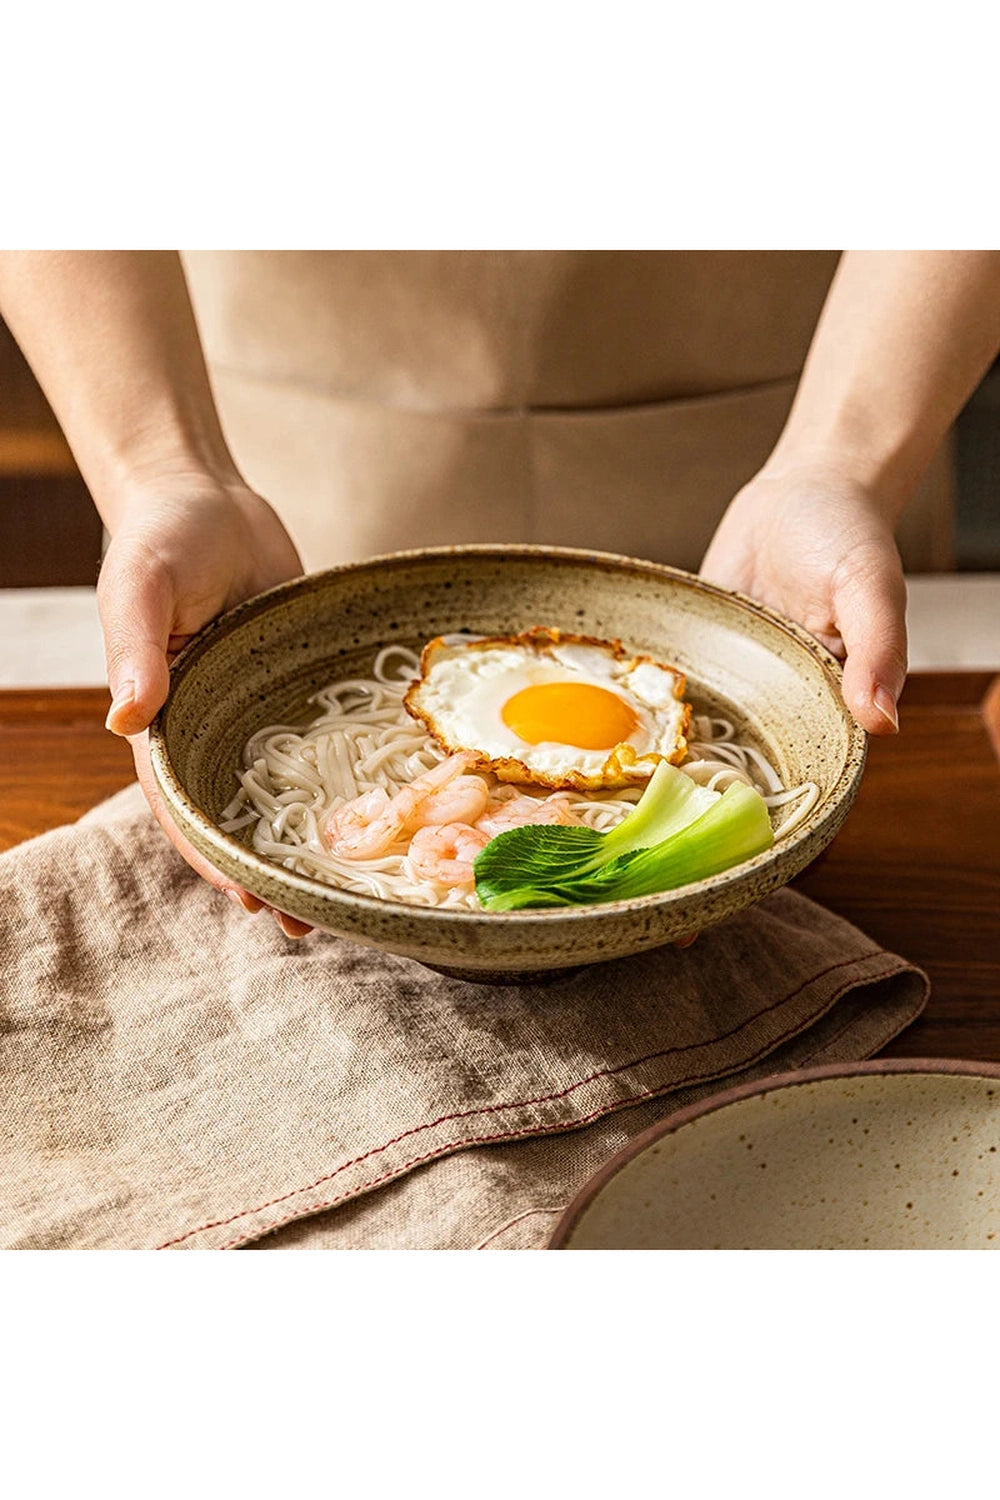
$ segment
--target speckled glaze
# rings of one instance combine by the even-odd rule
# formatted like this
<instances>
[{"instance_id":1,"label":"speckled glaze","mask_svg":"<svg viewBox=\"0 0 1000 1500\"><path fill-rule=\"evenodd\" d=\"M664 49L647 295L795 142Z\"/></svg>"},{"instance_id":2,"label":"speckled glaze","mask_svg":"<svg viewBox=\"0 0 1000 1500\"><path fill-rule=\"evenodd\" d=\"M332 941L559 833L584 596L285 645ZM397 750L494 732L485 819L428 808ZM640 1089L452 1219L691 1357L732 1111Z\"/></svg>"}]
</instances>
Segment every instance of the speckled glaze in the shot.
<instances>
[{"instance_id":1,"label":"speckled glaze","mask_svg":"<svg viewBox=\"0 0 1000 1500\"><path fill-rule=\"evenodd\" d=\"M734 1088L677 1113L638 1137L599 1172L570 1205L549 1242L554 1249L1000 1249L1000 1065L934 1059L890 1060L802 1070Z\"/></svg>"},{"instance_id":2,"label":"speckled glaze","mask_svg":"<svg viewBox=\"0 0 1000 1500\"><path fill-rule=\"evenodd\" d=\"M315 574L261 594L220 618L185 649L172 667L170 695L150 734L153 770L171 813L192 843L214 864L267 903L314 926L471 978L502 981L590 964L656 947L719 922L787 883L829 843L842 823L859 788L867 741L841 703L839 664L798 627L742 597L665 566L600 553L530 547L472 546L393 554ZM307 722L309 695L339 677L369 671L377 649L395 641L417 648L435 635L467 628L477 633L513 634L537 623L612 639L684 670L696 708L726 713L769 754L788 784L811 778L821 785L820 802L792 837L736 869L673 892L627 901L533 913L443 912L346 893L284 870L217 828L217 819L236 789L234 772L249 734L268 722Z\"/></svg>"}]
</instances>

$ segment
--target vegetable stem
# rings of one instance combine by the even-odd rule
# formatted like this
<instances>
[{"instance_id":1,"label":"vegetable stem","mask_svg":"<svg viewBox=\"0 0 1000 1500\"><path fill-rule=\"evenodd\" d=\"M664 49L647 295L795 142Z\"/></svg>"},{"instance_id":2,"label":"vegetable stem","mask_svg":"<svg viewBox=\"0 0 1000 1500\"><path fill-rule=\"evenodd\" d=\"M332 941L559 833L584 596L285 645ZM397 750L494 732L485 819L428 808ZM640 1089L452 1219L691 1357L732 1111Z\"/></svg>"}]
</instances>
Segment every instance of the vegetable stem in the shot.
<instances>
[{"instance_id":1,"label":"vegetable stem","mask_svg":"<svg viewBox=\"0 0 1000 1500\"><path fill-rule=\"evenodd\" d=\"M707 790L666 762L660 762L635 810L606 835L589 828L529 825L500 834L484 847L474 862L477 892L485 909L495 911L628 899L671 889L720 873L772 846L773 834L766 805L757 790L736 782L722 794Z\"/></svg>"}]
</instances>

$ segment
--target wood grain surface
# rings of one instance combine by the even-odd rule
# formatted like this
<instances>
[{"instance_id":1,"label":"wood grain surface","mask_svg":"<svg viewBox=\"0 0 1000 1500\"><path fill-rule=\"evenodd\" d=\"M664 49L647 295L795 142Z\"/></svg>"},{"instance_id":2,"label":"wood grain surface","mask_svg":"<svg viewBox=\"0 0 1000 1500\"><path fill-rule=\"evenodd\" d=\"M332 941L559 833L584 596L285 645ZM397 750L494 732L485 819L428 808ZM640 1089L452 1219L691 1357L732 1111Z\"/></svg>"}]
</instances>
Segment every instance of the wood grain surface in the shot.
<instances>
[{"instance_id":1,"label":"wood grain surface","mask_svg":"<svg viewBox=\"0 0 1000 1500\"><path fill-rule=\"evenodd\" d=\"M932 998L924 1016L886 1049L887 1055L952 1057L1000 1061L1000 679L985 673L916 675L909 680L901 705L901 733L897 738L872 741L862 789L845 826L829 849L795 882L796 888L856 924L875 940L923 967L932 979ZM109 697L100 690L0 691L0 850L70 820L132 780L129 747L103 730Z\"/></svg>"}]
</instances>

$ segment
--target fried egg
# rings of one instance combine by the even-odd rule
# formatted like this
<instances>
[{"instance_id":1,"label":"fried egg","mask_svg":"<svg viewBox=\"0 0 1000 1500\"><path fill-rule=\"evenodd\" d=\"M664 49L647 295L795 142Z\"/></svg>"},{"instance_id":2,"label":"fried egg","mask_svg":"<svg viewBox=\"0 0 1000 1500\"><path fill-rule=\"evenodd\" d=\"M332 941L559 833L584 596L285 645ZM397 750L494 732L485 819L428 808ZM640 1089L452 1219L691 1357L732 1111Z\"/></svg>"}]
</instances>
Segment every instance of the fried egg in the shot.
<instances>
[{"instance_id":1,"label":"fried egg","mask_svg":"<svg viewBox=\"0 0 1000 1500\"><path fill-rule=\"evenodd\" d=\"M683 699L686 677L676 669L626 651L619 640L606 641L539 626L510 637L439 637L424 646L419 677L403 698L409 714L423 722L438 744L449 752L474 751L500 780L584 791L644 784L661 759L677 763L684 758L691 708Z\"/></svg>"}]
</instances>

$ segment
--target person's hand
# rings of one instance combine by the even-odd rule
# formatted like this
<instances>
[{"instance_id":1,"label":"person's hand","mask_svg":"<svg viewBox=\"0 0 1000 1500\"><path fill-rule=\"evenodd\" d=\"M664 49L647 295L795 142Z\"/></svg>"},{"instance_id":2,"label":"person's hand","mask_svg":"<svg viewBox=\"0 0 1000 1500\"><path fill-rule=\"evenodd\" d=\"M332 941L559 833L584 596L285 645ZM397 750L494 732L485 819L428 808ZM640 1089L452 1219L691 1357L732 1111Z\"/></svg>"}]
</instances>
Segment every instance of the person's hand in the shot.
<instances>
[{"instance_id":1,"label":"person's hand","mask_svg":"<svg viewBox=\"0 0 1000 1500\"><path fill-rule=\"evenodd\" d=\"M170 660L194 634L218 614L258 592L303 572L298 553L273 510L262 498L243 486L216 484L200 477L137 485L123 509L101 569L97 591L112 701L106 727L129 739L140 783L158 821L188 863L207 881L253 912L263 904L217 870L189 844L166 812L152 776L145 730L167 697ZM309 930L295 920L276 914L284 931L295 937Z\"/></svg>"},{"instance_id":2,"label":"person's hand","mask_svg":"<svg viewBox=\"0 0 1000 1500\"><path fill-rule=\"evenodd\" d=\"M168 695L168 660L216 615L259 591L299 574L303 568L294 546L271 507L260 497L244 487L216 485L200 478L193 480L158 480L155 486L138 486L122 511L101 568L97 592L112 700L107 726L113 733L131 737L146 729Z\"/></svg>"},{"instance_id":3,"label":"person's hand","mask_svg":"<svg viewBox=\"0 0 1000 1500\"><path fill-rule=\"evenodd\" d=\"M892 529L875 495L832 467L803 467L760 473L732 500L702 561L701 574L709 581L738 590L794 619L844 662L843 691L845 703L857 722L872 734L888 734L898 730L897 701L906 677L905 582Z\"/></svg>"}]
</instances>

